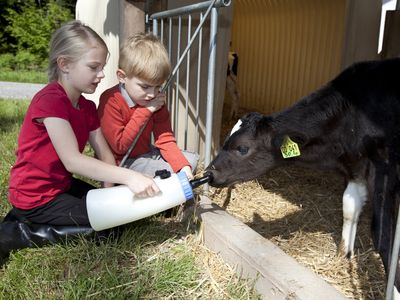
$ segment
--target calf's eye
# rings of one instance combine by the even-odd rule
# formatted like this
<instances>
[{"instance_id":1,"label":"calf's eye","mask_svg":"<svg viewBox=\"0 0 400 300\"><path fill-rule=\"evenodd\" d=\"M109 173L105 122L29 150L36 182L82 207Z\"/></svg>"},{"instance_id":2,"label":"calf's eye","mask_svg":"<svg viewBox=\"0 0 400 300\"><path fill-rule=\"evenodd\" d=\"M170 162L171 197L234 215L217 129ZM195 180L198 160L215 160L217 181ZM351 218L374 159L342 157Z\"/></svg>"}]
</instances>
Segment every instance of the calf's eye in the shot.
<instances>
[{"instance_id":1,"label":"calf's eye","mask_svg":"<svg viewBox=\"0 0 400 300\"><path fill-rule=\"evenodd\" d=\"M248 153L249 147L245 146L239 146L238 145L237 150L241 155L246 155Z\"/></svg>"}]
</instances>

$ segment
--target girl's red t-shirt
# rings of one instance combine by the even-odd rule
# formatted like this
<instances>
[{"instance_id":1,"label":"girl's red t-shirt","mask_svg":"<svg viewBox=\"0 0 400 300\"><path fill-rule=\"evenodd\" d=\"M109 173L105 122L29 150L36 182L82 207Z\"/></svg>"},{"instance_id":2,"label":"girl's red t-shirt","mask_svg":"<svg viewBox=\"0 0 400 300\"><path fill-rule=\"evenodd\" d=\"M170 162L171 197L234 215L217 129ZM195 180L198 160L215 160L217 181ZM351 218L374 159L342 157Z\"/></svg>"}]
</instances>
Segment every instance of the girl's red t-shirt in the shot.
<instances>
[{"instance_id":1,"label":"girl's red t-shirt","mask_svg":"<svg viewBox=\"0 0 400 300\"><path fill-rule=\"evenodd\" d=\"M31 209L46 204L59 194L68 191L71 184L72 174L66 170L52 144L44 124L36 121L40 118L55 117L64 119L69 122L75 134L81 154L89 138L89 133L100 127L95 104L81 96L79 100L79 109L75 108L69 100L63 87L55 81L46 86L34 96L25 116L18 139L17 158L15 163L11 170L9 186L9 200L13 206L22 209Z\"/></svg>"}]
</instances>

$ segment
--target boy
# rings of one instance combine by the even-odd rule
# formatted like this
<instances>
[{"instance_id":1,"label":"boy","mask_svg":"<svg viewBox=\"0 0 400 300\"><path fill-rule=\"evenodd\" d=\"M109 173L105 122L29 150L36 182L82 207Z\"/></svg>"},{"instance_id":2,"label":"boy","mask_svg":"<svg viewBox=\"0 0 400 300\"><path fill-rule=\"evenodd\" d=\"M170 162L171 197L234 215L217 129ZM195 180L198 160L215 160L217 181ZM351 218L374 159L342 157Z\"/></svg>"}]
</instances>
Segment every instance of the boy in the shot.
<instances>
[{"instance_id":1,"label":"boy","mask_svg":"<svg viewBox=\"0 0 400 300\"><path fill-rule=\"evenodd\" d=\"M98 110L102 131L111 148L117 163L119 164L141 128L145 127L129 157L123 165L128 168L154 177L156 170L166 169L173 172L184 171L189 179L193 179L193 172L197 166L198 154L179 150L171 126L170 116L165 104L166 100L165 94L159 92L161 86L166 80L171 72L171 67L166 49L156 37L150 34L139 33L128 38L120 52L119 67L116 73L119 80L119 84L107 90L101 95ZM154 147L151 143L151 132L154 136Z\"/></svg>"}]
</instances>

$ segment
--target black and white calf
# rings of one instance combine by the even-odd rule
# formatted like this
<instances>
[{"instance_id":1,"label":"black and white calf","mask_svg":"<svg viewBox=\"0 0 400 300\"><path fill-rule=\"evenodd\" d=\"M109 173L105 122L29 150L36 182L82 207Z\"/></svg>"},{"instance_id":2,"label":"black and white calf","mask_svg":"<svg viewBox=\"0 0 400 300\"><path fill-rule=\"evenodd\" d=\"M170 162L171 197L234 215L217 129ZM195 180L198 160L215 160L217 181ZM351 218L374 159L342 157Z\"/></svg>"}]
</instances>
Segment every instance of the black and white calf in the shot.
<instances>
[{"instance_id":1,"label":"black and white calf","mask_svg":"<svg viewBox=\"0 0 400 300\"><path fill-rule=\"evenodd\" d=\"M333 169L343 175L348 183L343 195L343 213L342 250L346 256L352 256L358 219L363 206L367 199L372 202L373 212L372 235L375 246L381 257L387 274L390 262L399 203L400 180L400 58L387 60L357 63L345 70L334 79L318 90L302 99L285 111L270 115L251 113L243 117L234 127L219 153L206 170L213 178L209 185L221 187L253 179L276 167L286 164L296 164L321 169ZM400 280L400 271L397 265L394 294L395 298L399 300Z\"/></svg>"}]
</instances>

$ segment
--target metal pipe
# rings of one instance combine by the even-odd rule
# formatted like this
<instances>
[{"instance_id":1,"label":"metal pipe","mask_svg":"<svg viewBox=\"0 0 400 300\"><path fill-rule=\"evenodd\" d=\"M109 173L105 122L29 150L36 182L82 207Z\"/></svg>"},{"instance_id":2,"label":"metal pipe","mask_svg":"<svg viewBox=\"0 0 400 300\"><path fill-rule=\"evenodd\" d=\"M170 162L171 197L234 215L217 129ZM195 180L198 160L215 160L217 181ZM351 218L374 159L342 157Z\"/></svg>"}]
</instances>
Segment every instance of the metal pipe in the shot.
<instances>
[{"instance_id":1,"label":"metal pipe","mask_svg":"<svg viewBox=\"0 0 400 300\"><path fill-rule=\"evenodd\" d=\"M176 66L173 71L173 73L176 72L175 96L175 110L174 117L173 132L177 132L178 121L179 111L179 86L180 88L179 81L179 76L180 72L179 66L183 60L184 59L180 60L181 36L182 17L180 15L178 18L178 34L177 39L178 37L177 46L177 62ZM165 85L169 85L168 79ZM182 54L183 59L185 54ZM170 80L172 80L172 77L170 77Z\"/></svg>"},{"instance_id":2,"label":"metal pipe","mask_svg":"<svg viewBox=\"0 0 400 300\"><path fill-rule=\"evenodd\" d=\"M164 44L164 19L161 19L160 22L160 39L163 44Z\"/></svg>"},{"instance_id":3,"label":"metal pipe","mask_svg":"<svg viewBox=\"0 0 400 300\"><path fill-rule=\"evenodd\" d=\"M185 111L185 119L184 140L184 147L185 151L187 149L188 131L188 127L189 107L189 100L190 80L190 47L189 49L186 56L186 88ZM188 44L190 43L191 35L191 22L192 18L191 14L189 14L188 19L188 30L187 28L188 33L187 40Z\"/></svg>"},{"instance_id":4,"label":"metal pipe","mask_svg":"<svg viewBox=\"0 0 400 300\"><path fill-rule=\"evenodd\" d=\"M211 158L212 135L213 121L214 94L215 82L215 73L217 38L218 13L216 8L212 8L211 17L210 30L209 53L209 60L207 91L207 102L206 125L206 129L205 152L205 158L204 165L206 166L210 164ZM207 187L204 188L207 189Z\"/></svg>"},{"instance_id":5,"label":"metal pipe","mask_svg":"<svg viewBox=\"0 0 400 300\"><path fill-rule=\"evenodd\" d=\"M169 34L168 43L168 51L169 59L171 62L172 44L172 18L170 18L168 19L169 23L168 34ZM168 88L168 104L168 110L171 111L172 105L172 90L169 85Z\"/></svg>"},{"instance_id":6,"label":"metal pipe","mask_svg":"<svg viewBox=\"0 0 400 300\"><path fill-rule=\"evenodd\" d=\"M159 20L155 19L153 21L153 35L158 36L158 21Z\"/></svg>"},{"instance_id":7,"label":"metal pipe","mask_svg":"<svg viewBox=\"0 0 400 300\"><path fill-rule=\"evenodd\" d=\"M185 6L178 8L165 11L152 14L149 19L159 19L169 17L174 17L179 15L192 13L202 11L207 9L213 1L205 1L203 2ZM226 7L230 5L231 4L231 0L217 0L213 5L213 7L217 8L222 7Z\"/></svg>"},{"instance_id":8,"label":"metal pipe","mask_svg":"<svg viewBox=\"0 0 400 300\"><path fill-rule=\"evenodd\" d=\"M387 282L386 295L385 300L389 300L393 299L394 285L395 278L398 262L400 243L400 206L398 210L397 222L396 226L395 235L391 257L390 265L389 269L389 273Z\"/></svg>"},{"instance_id":9,"label":"metal pipe","mask_svg":"<svg viewBox=\"0 0 400 300\"><path fill-rule=\"evenodd\" d=\"M173 75L178 70L180 65L184 59L192 44L195 38L196 38L204 23L211 10L213 7L211 4L205 13L203 19L202 18L194 33L189 43L179 59L179 60L174 69L172 73ZM168 85L173 76L169 76L171 77L167 80L166 85ZM217 0L210 1L211 3L216 2L219 0ZM179 52L179 48L178 46L178 50Z\"/></svg>"},{"instance_id":10,"label":"metal pipe","mask_svg":"<svg viewBox=\"0 0 400 300\"><path fill-rule=\"evenodd\" d=\"M196 143L199 149L199 146L200 137L199 130L199 117L200 97L200 92L201 72L202 51L202 29L200 29L199 36L198 52L197 73L196 95L196 121L195 125L196 131ZM200 19L201 21L203 17L203 13L200 13Z\"/></svg>"}]
</instances>

